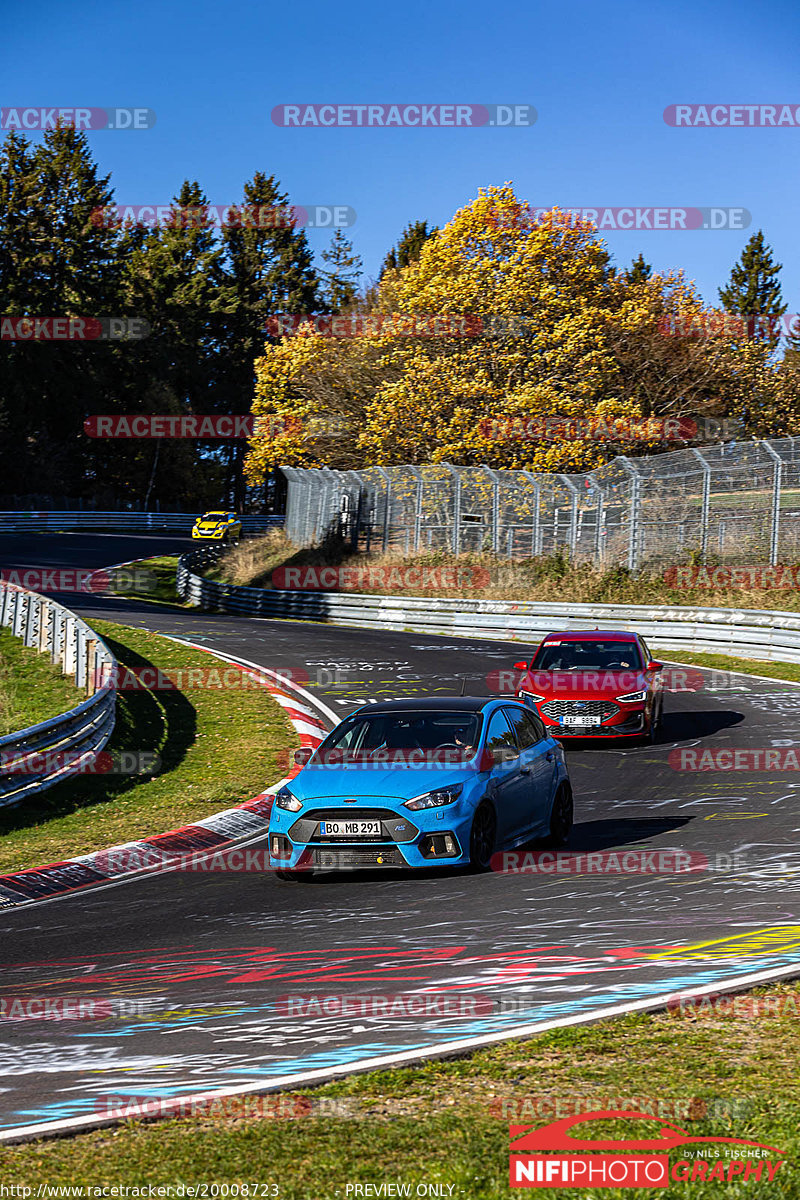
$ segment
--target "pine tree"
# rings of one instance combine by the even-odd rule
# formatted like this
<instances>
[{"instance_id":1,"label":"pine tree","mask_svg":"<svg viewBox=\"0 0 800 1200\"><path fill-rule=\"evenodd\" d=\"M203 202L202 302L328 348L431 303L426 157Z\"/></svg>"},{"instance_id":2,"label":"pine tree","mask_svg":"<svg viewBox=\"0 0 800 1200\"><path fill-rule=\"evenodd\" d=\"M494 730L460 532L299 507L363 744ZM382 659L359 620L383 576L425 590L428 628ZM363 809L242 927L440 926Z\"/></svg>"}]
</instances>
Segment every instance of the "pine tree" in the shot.
<instances>
[{"instance_id":1,"label":"pine tree","mask_svg":"<svg viewBox=\"0 0 800 1200\"><path fill-rule=\"evenodd\" d=\"M322 289L322 297L328 312L339 313L353 304L358 294L358 280L362 273L362 260L354 251L353 245L344 235L341 229L336 229L328 249L322 252L322 259L329 265L330 269L321 271Z\"/></svg>"},{"instance_id":2,"label":"pine tree","mask_svg":"<svg viewBox=\"0 0 800 1200\"><path fill-rule=\"evenodd\" d=\"M751 236L739 260L733 267L728 285L718 291L723 307L727 312L754 318L763 317L780 317L786 310L786 304L782 302L781 286L778 278L782 265L774 261L771 248L765 244L763 231L759 231ZM776 323L752 321L748 329L749 335L757 339L776 345L781 333Z\"/></svg>"},{"instance_id":3,"label":"pine tree","mask_svg":"<svg viewBox=\"0 0 800 1200\"><path fill-rule=\"evenodd\" d=\"M641 252L639 256L631 262L631 266L623 273L630 284L644 282L652 275L652 266L645 261Z\"/></svg>"},{"instance_id":4,"label":"pine tree","mask_svg":"<svg viewBox=\"0 0 800 1200\"><path fill-rule=\"evenodd\" d=\"M126 234L122 246L126 262L126 299L132 311L152 326L148 339L127 345L126 352L131 380L119 405L120 410L159 413L212 413L213 391L219 360L218 315L223 302L223 255L213 226L206 222L208 201L198 182L186 180L173 200L171 220L144 232L137 228ZM222 472L212 456L217 443L166 440L161 444L150 498L164 505L192 505L195 497L206 493L207 482ZM156 447L152 440L116 451L117 470L125 470L137 500L142 501L150 486Z\"/></svg>"},{"instance_id":5,"label":"pine tree","mask_svg":"<svg viewBox=\"0 0 800 1200\"><path fill-rule=\"evenodd\" d=\"M92 318L119 315L120 281L117 231L96 223L91 214L112 202L108 176L100 177L84 134L60 123L34 148L16 134L9 135L0 152L0 286L3 312L19 316ZM48 463L46 492L79 495L85 486L90 452L82 425L86 415L103 411L106 398L114 392L122 373L120 347L107 342L62 341L18 341L4 344L0 403L4 448L3 491L23 493L31 490L31 480L40 480L43 463ZM94 473L98 488L103 483Z\"/></svg>"},{"instance_id":6,"label":"pine tree","mask_svg":"<svg viewBox=\"0 0 800 1200\"><path fill-rule=\"evenodd\" d=\"M388 270L401 269L418 260L424 243L438 232L438 227L433 227L429 230L426 221L418 220L409 224L404 231L396 247L392 248L385 257L381 270L380 277Z\"/></svg>"}]
</instances>

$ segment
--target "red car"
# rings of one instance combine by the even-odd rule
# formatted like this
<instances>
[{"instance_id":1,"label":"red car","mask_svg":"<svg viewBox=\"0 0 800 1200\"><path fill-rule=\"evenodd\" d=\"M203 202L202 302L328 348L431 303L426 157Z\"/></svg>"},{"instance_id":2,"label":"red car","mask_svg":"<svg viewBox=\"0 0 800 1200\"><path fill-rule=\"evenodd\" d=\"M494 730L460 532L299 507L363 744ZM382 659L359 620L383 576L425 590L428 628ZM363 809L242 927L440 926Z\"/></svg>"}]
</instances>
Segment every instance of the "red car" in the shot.
<instances>
[{"instance_id":1,"label":"red car","mask_svg":"<svg viewBox=\"0 0 800 1200\"><path fill-rule=\"evenodd\" d=\"M519 682L517 694L538 711L549 735L561 738L590 737L611 737L655 741L662 717L663 697L659 675L664 665L653 659L642 637L634 633L593 630L547 634L530 663L517 662L514 668L526 673Z\"/></svg>"}]
</instances>

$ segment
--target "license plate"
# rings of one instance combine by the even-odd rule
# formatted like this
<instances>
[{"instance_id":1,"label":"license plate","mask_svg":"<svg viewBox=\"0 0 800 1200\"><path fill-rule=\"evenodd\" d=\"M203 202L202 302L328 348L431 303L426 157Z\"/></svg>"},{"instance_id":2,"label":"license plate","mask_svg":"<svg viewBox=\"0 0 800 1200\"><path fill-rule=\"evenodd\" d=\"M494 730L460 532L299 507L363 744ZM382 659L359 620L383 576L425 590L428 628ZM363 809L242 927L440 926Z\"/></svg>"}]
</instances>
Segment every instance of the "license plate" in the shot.
<instances>
[{"instance_id":1,"label":"license plate","mask_svg":"<svg viewBox=\"0 0 800 1200\"><path fill-rule=\"evenodd\" d=\"M561 718L562 724L568 726L593 726L601 724L601 717L597 715L566 715Z\"/></svg>"},{"instance_id":2,"label":"license plate","mask_svg":"<svg viewBox=\"0 0 800 1200\"><path fill-rule=\"evenodd\" d=\"M382 832L380 820L352 820L350 821L324 821L320 823L320 832L322 836L357 837L380 836Z\"/></svg>"}]
</instances>

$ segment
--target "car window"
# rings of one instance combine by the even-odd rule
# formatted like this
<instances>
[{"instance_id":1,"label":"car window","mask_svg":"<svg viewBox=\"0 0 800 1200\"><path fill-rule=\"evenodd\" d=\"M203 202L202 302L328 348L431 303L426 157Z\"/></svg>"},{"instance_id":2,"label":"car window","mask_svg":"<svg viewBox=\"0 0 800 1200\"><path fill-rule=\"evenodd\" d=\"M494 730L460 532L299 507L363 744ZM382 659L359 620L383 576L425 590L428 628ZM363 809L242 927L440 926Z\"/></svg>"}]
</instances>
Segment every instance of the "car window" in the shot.
<instances>
[{"instance_id":1,"label":"car window","mask_svg":"<svg viewBox=\"0 0 800 1200\"><path fill-rule=\"evenodd\" d=\"M341 751L366 752L383 748L390 750L436 750L444 746L458 749L471 756L477 748L481 721L480 713L438 710L429 712L401 711L386 713L371 713L355 714L343 721L325 740L320 747L320 752Z\"/></svg>"},{"instance_id":2,"label":"car window","mask_svg":"<svg viewBox=\"0 0 800 1200\"><path fill-rule=\"evenodd\" d=\"M546 737L543 724L539 718L531 712L521 709L513 709L505 710L513 727L520 747L524 750L537 744Z\"/></svg>"},{"instance_id":3,"label":"car window","mask_svg":"<svg viewBox=\"0 0 800 1200\"><path fill-rule=\"evenodd\" d=\"M511 708L503 710L514 732L518 746L523 750L528 748L535 743L535 738L533 732L524 722L524 713L521 709Z\"/></svg>"},{"instance_id":4,"label":"car window","mask_svg":"<svg viewBox=\"0 0 800 1200\"><path fill-rule=\"evenodd\" d=\"M543 671L641 669L640 653L637 645L634 641L581 639L571 640L566 638L547 641L540 646L530 669Z\"/></svg>"},{"instance_id":5,"label":"car window","mask_svg":"<svg viewBox=\"0 0 800 1200\"><path fill-rule=\"evenodd\" d=\"M518 746L515 735L502 709L498 709L490 718L486 738L486 749L493 750L502 747L511 747L518 750Z\"/></svg>"}]
</instances>

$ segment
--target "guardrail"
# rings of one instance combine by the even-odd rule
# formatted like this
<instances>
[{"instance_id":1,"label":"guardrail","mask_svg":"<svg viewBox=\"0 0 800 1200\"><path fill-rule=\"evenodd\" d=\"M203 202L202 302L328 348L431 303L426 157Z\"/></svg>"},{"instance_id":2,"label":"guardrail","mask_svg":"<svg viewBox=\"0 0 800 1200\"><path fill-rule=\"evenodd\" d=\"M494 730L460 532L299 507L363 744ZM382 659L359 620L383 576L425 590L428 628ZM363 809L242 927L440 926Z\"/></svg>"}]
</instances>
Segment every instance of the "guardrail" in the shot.
<instances>
[{"instance_id":1,"label":"guardrail","mask_svg":"<svg viewBox=\"0 0 800 1200\"><path fill-rule=\"evenodd\" d=\"M194 573L215 561L219 553L218 547L207 547L180 557L177 574L177 589L183 598L211 610L262 617L302 619L386 630L535 642L553 630L601 627L633 628L661 650L691 650L786 662L800 662L800 614L779 611L670 606L519 602L269 590L223 584Z\"/></svg>"},{"instance_id":2,"label":"guardrail","mask_svg":"<svg viewBox=\"0 0 800 1200\"><path fill-rule=\"evenodd\" d=\"M26 645L48 654L52 663L61 663L62 672L88 693L88 698L74 708L46 721L0 738L0 808L12 805L46 789L91 765L113 731L115 719L117 662L105 644L84 621L53 600L10 584L0 583L0 626L5 626Z\"/></svg>"},{"instance_id":3,"label":"guardrail","mask_svg":"<svg viewBox=\"0 0 800 1200\"><path fill-rule=\"evenodd\" d=\"M74 511L70 512L20 512L0 511L0 533L106 530L112 529L133 532L169 531L188 535L199 514L175 513L107 512ZM242 532L247 535L263 533L271 528L283 526L284 516L242 516Z\"/></svg>"}]
</instances>

